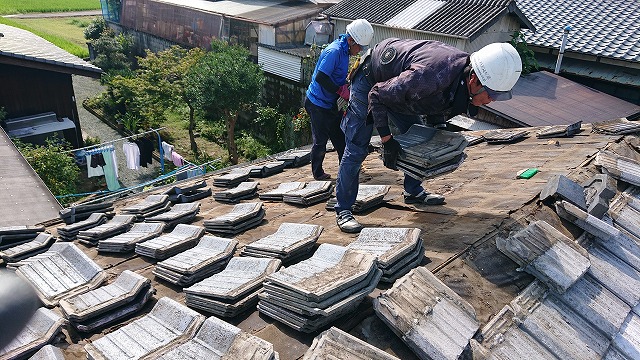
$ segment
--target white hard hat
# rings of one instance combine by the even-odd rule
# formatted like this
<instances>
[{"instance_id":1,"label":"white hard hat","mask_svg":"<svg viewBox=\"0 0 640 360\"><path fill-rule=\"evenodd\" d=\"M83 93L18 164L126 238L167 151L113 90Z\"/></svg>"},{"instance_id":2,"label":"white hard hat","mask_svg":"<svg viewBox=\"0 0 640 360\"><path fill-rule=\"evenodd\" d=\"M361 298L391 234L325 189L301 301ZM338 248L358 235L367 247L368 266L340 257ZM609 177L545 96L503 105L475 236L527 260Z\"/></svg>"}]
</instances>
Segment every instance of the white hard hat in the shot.
<instances>
[{"instance_id":1,"label":"white hard hat","mask_svg":"<svg viewBox=\"0 0 640 360\"><path fill-rule=\"evenodd\" d=\"M346 33L352 37L355 42L359 45L364 46L368 46L373 38L374 31L372 26L367 20L363 19L358 19L347 25L346 29Z\"/></svg>"},{"instance_id":2,"label":"white hard hat","mask_svg":"<svg viewBox=\"0 0 640 360\"><path fill-rule=\"evenodd\" d=\"M470 59L472 67L478 78L483 85L495 91L506 92L510 91L516 83L522 71L522 64L520 56L517 51L511 44L505 43L492 43L471 54Z\"/></svg>"}]
</instances>

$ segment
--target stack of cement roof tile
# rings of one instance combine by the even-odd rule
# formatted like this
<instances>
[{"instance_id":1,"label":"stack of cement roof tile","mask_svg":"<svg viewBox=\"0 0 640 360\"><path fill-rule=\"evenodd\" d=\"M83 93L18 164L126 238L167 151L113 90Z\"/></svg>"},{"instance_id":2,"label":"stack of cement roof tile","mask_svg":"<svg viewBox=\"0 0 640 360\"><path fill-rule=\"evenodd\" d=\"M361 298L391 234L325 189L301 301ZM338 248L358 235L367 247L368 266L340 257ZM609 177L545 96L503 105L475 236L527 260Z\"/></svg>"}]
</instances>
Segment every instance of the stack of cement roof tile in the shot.
<instances>
[{"instance_id":1,"label":"stack of cement roof tile","mask_svg":"<svg viewBox=\"0 0 640 360\"><path fill-rule=\"evenodd\" d=\"M183 287L191 285L222 270L233 254L238 243L236 240L229 239L206 235L201 238L197 245L193 248L185 251L158 263L153 273L157 276L172 283Z\"/></svg>"},{"instance_id":2,"label":"stack of cement roof tile","mask_svg":"<svg viewBox=\"0 0 640 360\"><path fill-rule=\"evenodd\" d=\"M424 256L424 248L422 239L420 238L421 230L417 228L364 228L360 233L356 240L347 246L350 249L370 253L376 256L379 268L384 272L380 281L387 282L392 282L409 272L412 269L419 265Z\"/></svg>"},{"instance_id":3,"label":"stack of cement roof tile","mask_svg":"<svg viewBox=\"0 0 640 360\"><path fill-rule=\"evenodd\" d=\"M289 191L283 194L283 201L287 203L291 203L306 206L312 205L326 200L331 196L333 188L331 181L310 181L303 189Z\"/></svg>"},{"instance_id":4,"label":"stack of cement roof tile","mask_svg":"<svg viewBox=\"0 0 640 360\"><path fill-rule=\"evenodd\" d=\"M85 293L63 299L59 303L61 311L74 327L81 331L93 331L115 322L140 310L155 292L151 285L150 280L129 270L125 270L111 284L103 286Z\"/></svg>"},{"instance_id":5,"label":"stack of cement roof tile","mask_svg":"<svg viewBox=\"0 0 640 360\"><path fill-rule=\"evenodd\" d=\"M162 297L148 314L86 345L85 349L90 360L104 359L138 359L142 358L155 359L161 354L174 347L189 340L205 320L204 316L167 297Z\"/></svg>"},{"instance_id":6,"label":"stack of cement roof tile","mask_svg":"<svg viewBox=\"0 0 640 360\"><path fill-rule=\"evenodd\" d=\"M0 255L5 263L12 263L44 252L57 240L51 234L45 233L39 233L34 239L28 242L17 245L0 252Z\"/></svg>"},{"instance_id":7,"label":"stack of cement roof tile","mask_svg":"<svg viewBox=\"0 0 640 360\"><path fill-rule=\"evenodd\" d=\"M178 186L175 186L164 192L164 194L168 195L170 203L183 203L192 202L203 199L211 195L212 192L210 187L206 187L207 185L204 179L202 181L195 184Z\"/></svg>"},{"instance_id":8,"label":"stack of cement roof tile","mask_svg":"<svg viewBox=\"0 0 640 360\"><path fill-rule=\"evenodd\" d=\"M484 139L482 135L478 135L473 133L463 132L462 134L465 138L467 140L468 144L467 146L472 146L480 143L484 141Z\"/></svg>"},{"instance_id":9,"label":"stack of cement roof tile","mask_svg":"<svg viewBox=\"0 0 640 360\"><path fill-rule=\"evenodd\" d=\"M499 130L495 130L485 133L483 137L487 143L492 144L512 143L524 139L528 135L528 131L524 130L501 129Z\"/></svg>"},{"instance_id":10,"label":"stack of cement roof tile","mask_svg":"<svg viewBox=\"0 0 640 360\"><path fill-rule=\"evenodd\" d=\"M232 236L251 228L258 226L262 221L265 215L265 212L262 205L262 202L254 202L252 203L244 203L235 205L231 212L217 217L213 219L205 220L204 225L207 231L214 233L222 234Z\"/></svg>"},{"instance_id":11,"label":"stack of cement roof tile","mask_svg":"<svg viewBox=\"0 0 640 360\"><path fill-rule=\"evenodd\" d=\"M358 191L354 205L352 207L352 211L355 213L361 213L380 205L384 201L384 197L388 192L391 186L385 185L364 185L359 185ZM337 201L335 197L327 201L326 209L332 211Z\"/></svg>"},{"instance_id":12,"label":"stack of cement roof tile","mask_svg":"<svg viewBox=\"0 0 640 360\"><path fill-rule=\"evenodd\" d=\"M0 227L0 250L8 249L17 245L31 241L38 236L39 233L44 231L46 229L42 226L10 226L8 227Z\"/></svg>"},{"instance_id":13,"label":"stack of cement roof tile","mask_svg":"<svg viewBox=\"0 0 640 360\"><path fill-rule=\"evenodd\" d=\"M31 317L24 326L21 332L14 337L4 348L0 348L0 359L22 359L26 358L42 347L49 343L55 342L58 337L64 338L64 334L60 333L65 320L51 310L44 308L39 308Z\"/></svg>"},{"instance_id":14,"label":"stack of cement roof tile","mask_svg":"<svg viewBox=\"0 0 640 360\"><path fill-rule=\"evenodd\" d=\"M93 246L97 245L100 240L121 234L129 230L136 219L136 215L116 215L111 220L106 223L87 230L83 230L78 233L77 238L82 243Z\"/></svg>"},{"instance_id":15,"label":"stack of cement roof tile","mask_svg":"<svg viewBox=\"0 0 640 360\"><path fill-rule=\"evenodd\" d=\"M258 306L260 312L299 331L306 332L313 332L329 324L340 317L354 311L360 303L377 285L382 273L377 267L376 261L373 255L351 250L344 247L330 244L322 244L311 258L282 269L267 277L263 285L265 290L259 294L260 300Z\"/></svg>"},{"instance_id":16,"label":"stack of cement roof tile","mask_svg":"<svg viewBox=\"0 0 640 360\"><path fill-rule=\"evenodd\" d=\"M136 216L138 221L141 221L148 217L150 217L164 212L168 210L170 206L169 197L168 195L150 195L141 201L135 204L127 206L121 209L121 213L126 214L131 214Z\"/></svg>"},{"instance_id":17,"label":"stack of cement roof tile","mask_svg":"<svg viewBox=\"0 0 640 360\"><path fill-rule=\"evenodd\" d=\"M636 133L636 132L640 132L640 122L634 121L629 121L623 117L618 119L614 119L602 122L592 123L592 132L604 134L616 135Z\"/></svg>"},{"instance_id":18,"label":"stack of cement roof tile","mask_svg":"<svg viewBox=\"0 0 640 360\"><path fill-rule=\"evenodd\" d=\"M185 343L168 350L165 354L157 358L167 360L182 359L205 360L227 359L242 360L276 360L279 358L278 353L274 351L272 344L264 340L243 331L235 326L215 317L208 317L199 330L192 339Z\"/></svg>"},{"instance_id":19,"label":"stack of cement roof tile","mask_svg":"<svg viewBox=\"0 0 640 360\"><path fill-rule=\"evenodd\" d=\"M247 181L249 178L250 169L246 168L235 168L228 173L223 175L213 176L213 185L220 187L236 187L239 183Z\"/></svg>"},{"instance_id":20,"label":"stack of cement roof tile","mask_svg":"<svg viewBox=\"0 0 640 360\"><path fill-rule=\"evenodd\" d=\"M599 152L596 158L596 165L601 168L603 173L607 174L615 178L636 186L640 187L640 163L630 158L618 155L612 152L604 150Z\"/></svg>"},{"instance_id":21,"label":"stack of cement roof tile","mask_svg":"<svg viewBox=\"0 0 640 360\"><path fill-rule=\"evenodd\" d=\"M245 246L241 252L241 256L268 257L281 259L285 263L295 262L298 259L305 256L311 252L313 247L323 230L323 226L309 224L287 223L282 223L275 233L262 238Z\"/></svg>"},{"instance_id":22,"label":"stack of cement roof tile","mask_svg":"<svg viewBox=\"0 0 640 360\"><path fill-rule=\"evenodd\" d=\"M62 350L52 345L45 345L32 356L28 360L65 360Z\"/></svg>"},{"instance_id":23,"label":"stack of cement roof tile","mask_svg":"<svg viewBox=\"0 0 640 360\"><path fill-rule=\"evenodd\" d=\"M135 250L137 254L161 260L166 259L172 256L195 246L198 240L204 233L205 229L199 226L180 224L174 228L172 232L141 243L137 243Z\"/></svg>"},{"instance_id":24,"label":"stack of cement roof tile","mask_svg":"<svg viewBox=\"0 0 640 360\"><path fill-rule=\"evenodd\" d=\"M91 214L96 213L103 213L111 215L113 210L114 210L112 202L106 202L102 203L77 205L62 209L59 213L59 217L68 225L87 219Z\"/></svg>"},{"instance_id":25,"label":"stack of cement roof tile","mask_svg":"<svg viewBox=\"0 0 640 360\"><path fill-rule=\"evenodd\" d=\"M98 287L106 278L106 274L101 268L73 243L54 243L49 251L28 259L35 259L17 268L17 274L31 283L38 296L45 305L51 307L56 305L61 298L72 296Z\"/></svg>"},{"instance_id":26,"label":"stack of cement roof tile","mask_svg":"<svg viewBox=\"0 0 640 360\"><path fill-rule=\"evenodd\" d=\"M160 235L165 228L165 224L160 222L156 223L135 223L128 232L105 239L100 240L98 243L98 252L130 252L135 250L136 244L152 239Z\"/></svg>"},{"instance_id":27,"label":"stack of cement roof tile","mask_svg":"<svg viewBox=\"0 0 640 360\"><path fill-rule=\"evenodd\" d=\"M536 137L539 138L569 137L570 137L580 132L581 126L582 121L579 121L569 125L557 125L545 127L541 129L536 132Z\"/></svg>"},{"instance_id":28,"label":"stack of cement roof tile","mask_svg":"<svg viewBox=\"0 0 640 360\"><path fill-rule=\"evenodd\" d=\"M394 283L393 287L374 300L374 310L381 320L389 326L413 351L421 359L457 359L479 327L474 308L433 275L430 271L423 267L418 267Z\"/></svg>"},{"instance_id":29,"label":"stack of cement roof tile","mask_svg":"<svg viewBox=\"0 0 640 360\"><path fill-rule=\"evenodd\" d=\"M146 222L164 222L166 225L166 229L170 229L179 224L184 224L192 222L194 220L200 209L200 202L195 202L193 203L174 204L169 211L145 219Z\"/></svg>"},{"instance_id":30,"label":"stack of cement roof tile","mask_svg":"<svg viewBox=\"0 0 640 360\"><path fill-rule=\"evenodd\" d=\"M585 249L544 221L535 221L524 229L512 234L507 238L496 237L497 248L519 265L525 271L535 276L556 292L562 294L581 277L590 267L589 257Z\"/></svg>"},{"instance_id":31,"label":"stack of cement roof tile","mask_svg":"<svg viewBox=\"0 0 640 360\"><path fill-rule=\"evenodd\" d=\"M612 200L608 214L609 214L615 227L630 234L637 234L636 237L640 234L640 188L634 187L630 187Z\"/></svg>"},{"instance_id":32,"label":"stack of cement roof tile","mask_svg":"<svg viewBox=\"0 0 640 360\"><path fill-rule=\"evenodd\" d=\"M311 153L310 149L304 149L294 150L288 151L278 156L276 156L276 160L283 161L285 162L285 167L288 168L295 167L299 167L310 163L311 157Z\"/></svg>"},{"instance_id":33,"label":"stack of cement roof tile","mask_svg":"<svg viewBox=\"0 0 640 360\"><path fill-rule=\"evenodd\" d=\"M399 360L399 359L335 327L331 328L323 332L313 340L312 344L301 360L347 359L352 360Z\"/></svg>"},{"instance_id":34,"label":"stack of cement roof tile","mask_svg":"<svg viewBox=\"0 0 640 360\"><path fill-rule=\"evenodd\" d=\"M54 242L44 253L38 254L19 260L7 263L7 268L12 269L16 269L21 266L41 260L49 257L65 248L66 246L64 242Z\"/></svg>"},{"instance_id":35,"label":"stack of cement roof tile","mask_svg":"<svg viewBox=\"0 0 640 360\"><path fill-rule=\"evenodd\" d=\"M258 300L258 294L262 287L263 280L269 275L277 271L281 264L281 260L267 258L233 257L224 270L190 287L184 289L187 305L193 308L200 309L224 317L232 317L254 306Z\"/></svg>"},{"instance_id":36,"label":"stack of cement roof tile","mask_svg":"<svg viewBox=\"0 0 640 360\"><path fill-rule=\"evenodd\" d=\"M264 164L258 165L254 165L247 167L249 170L249 176L252 177L264 178L282 172L285 166L285 161L274 161Z\"/></svg>"},{"instance_id":37,"label":"stack of cement roof tile","mask_svg":"<svg viewBox=\"0 0 640 360\"><path fill-rule=\"evenodd\" d=\"M465 137L458 133L450 132L429 127L422 125L412 125L406 133L394 137L400 144L404 152L404 156L398 158L397 164L398 168L410 176L422 180L448 171L452 171L460 165L464 159L464 150L468 143Z\"/></svg>"},{"instance_id":38,"label":"stack of cement roof tile","mask_svg":"<svg viewBox=\"0 0 640 360\"><path fill-rule=\"evenodd\" d=\"M278 188L268 191L259 194L259 198L262 200L278 201L282 201L284 195L288 192L302 189L306 186L306 182L287 182L279 184Z\"/></svg>"},{"instance_id":39,"label":"stack of cement roof tile","mask_svg":"<svg viewBox=\"0 0 640 360\"><path fill-rule=\"evenodd\" d=\"M250 181L252 182L242 182L237 186L233 188L218 192L213 194L214 199L221 202L230 203L236 203L241 200L254 198L257 192L258 184L259 183Z\"/></svg>"},{"instance_id":40,"label":"stack of cement roof tile","mask_svg":"<svg viewBox=\"0 0 640 360\"><path fill-rule=\"evenodd\" d=\"M77 236L80 231L87 230L100 225L106 223L108 219L106 213L93 213L85 220L63 227L57 228L57 232L58 236L61 240L67 241L71 241L75 240Z\"/></svg>"}]
</instances>

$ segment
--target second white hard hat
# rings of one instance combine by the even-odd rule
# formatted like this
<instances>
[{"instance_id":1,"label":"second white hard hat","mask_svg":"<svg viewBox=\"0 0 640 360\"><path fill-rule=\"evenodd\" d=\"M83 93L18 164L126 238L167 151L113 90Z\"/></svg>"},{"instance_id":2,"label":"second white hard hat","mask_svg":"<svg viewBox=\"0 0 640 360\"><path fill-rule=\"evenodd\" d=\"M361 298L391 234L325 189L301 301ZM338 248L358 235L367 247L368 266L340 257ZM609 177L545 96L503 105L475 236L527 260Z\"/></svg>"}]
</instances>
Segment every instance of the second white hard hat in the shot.
<instances>
[{"instance_id":1,"label":"second white hard hat","mask_svg":"<svg viewBox=\"0 0 640 360\"><path fill-rule=\"evenodd\" d=\"M470 59L472 67L478 78L483 85L495 91L510 91L516 83L522 71L522 64L520 56L517 51L511 44L505 43L492 43L471 54Z\"/></svg>"},{"instance_id":2,"label":"second white hard hat","mask_svg":"<svg viewBox=\"0 0 640 360\"><path fill-rule=\"evenodd\" d=\"M368 21L364 19L358 19L354 21L347 25L346 29L346 33L352 37L355 42L359 45L364 46L368 46L372 40L374 32L372 25Z\"/></svg>"}]
</instances>

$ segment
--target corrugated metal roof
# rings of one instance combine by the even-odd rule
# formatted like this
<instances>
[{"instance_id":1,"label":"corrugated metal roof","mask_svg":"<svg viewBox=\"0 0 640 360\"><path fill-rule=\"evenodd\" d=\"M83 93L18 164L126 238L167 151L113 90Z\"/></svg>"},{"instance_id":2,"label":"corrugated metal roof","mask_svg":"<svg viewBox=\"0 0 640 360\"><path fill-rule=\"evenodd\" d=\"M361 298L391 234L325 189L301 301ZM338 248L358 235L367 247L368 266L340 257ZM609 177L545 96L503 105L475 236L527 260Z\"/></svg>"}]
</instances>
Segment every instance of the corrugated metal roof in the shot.
<instances>
[{"instance_id":1,"label":"corrugated metal roof","mask_svg":"<svg viewBox=\"0 0 640 360\"><path fill-rule=\"evenodd\" d=\"M0 31L3 35L0 39L0 63L3 62L3 58L5 57L29 61L51 65L69 69L71 73L83 71L92 72L98 74L102 73L101 69L73 55L42 38L28 31L2 24L0 24Z\"/></svg>"},{"instance_id":2,"label":"corrugated metal roof","mask_svg":"<svg viewBox=\"0 0 640 360\"><path fill-rule=\"evenodd\" d=\"M583 124L630 116L640 112L640 106L625 101L564 78L546 71L541 71L520 77L513 89L513 98L507 101L499 101L490 103L484 106L489 111L523 125L529 126L569 125L581 120Z\"/></svg>"},{"instance_id":3,"label":"corrugated metal roof","mask_svg":"<svg viewBox=\"0 0 640 360\"><path fill-rule=\"evenodd\" d=\"M565 51L635 62L640 62L640 7L636 1L620 0L608 0L594 1L572 0L559 1L551 0L517 0L518 6L527 17L536 27L536 32L524 31L527 43L538 46L559 49L562 40L563 30L567 25L572 27L566 46Z\"/></svg>"},{"instance_id":4,"label":"corrugated metal roof","mask_svg":"<svg viewBox=\"0 0 640 360\"><path fill-rule=\"evenodd\" d=\"M475 38L487 27L493 24L503 14L514 13L524 25L528 24L528 20L521 17L513 0L500 0L492 1L472 0L432 1L426 0L402 0L391 2L383 0L370 1L344 0L324 11L323 14L333 17L353 20L363 18L374 24L398 27L465 38Z\"/></svg>"}]
</instances>

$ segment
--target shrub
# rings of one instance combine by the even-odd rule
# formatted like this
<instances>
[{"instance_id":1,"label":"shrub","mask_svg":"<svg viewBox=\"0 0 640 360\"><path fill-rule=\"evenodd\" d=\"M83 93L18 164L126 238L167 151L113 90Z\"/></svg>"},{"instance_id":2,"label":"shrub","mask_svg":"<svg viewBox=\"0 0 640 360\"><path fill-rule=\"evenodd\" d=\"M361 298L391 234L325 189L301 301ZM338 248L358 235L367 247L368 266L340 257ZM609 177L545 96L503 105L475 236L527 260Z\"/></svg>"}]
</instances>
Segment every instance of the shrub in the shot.
<instances>
[{"instance_id":1,"label":"shrub","mask_svg":"<svg viewBox=\"0 0 640 360\"><path fill-rule=\"evenodd\" d=\"M107 29L107 25L105 20L101 17L96 17L92 22L88 24L84 31L84 35L85 39L90 40L94 40L100 38L101 34Z\"/></svg>"},{"instance_id":2,"label":"shrub","mask_svg":"<svg viewBox=\"0 0 640 360\"><path fill-rule=\"evenodd\" d=\"M533 72L538 71L539 67L537 62L535 58L535 54L527 45L523 32L517 31L512 34L512 38L510 42L518 52L521 58L522 62L522 74L525 75Z\"/></svg>"},{"instance_id":3,"label":"shrub","mask_svg":"<svg viewBox=\"0 0 640 360\"><path fill-rule=\"evenodd\" d=\"M271 150L266 146L262 144L256 139L252 136L244 132L243 132L237 140L239 154L247 160L252 160L265 157L271 154Z\"/></svg>"}]
</instances>

